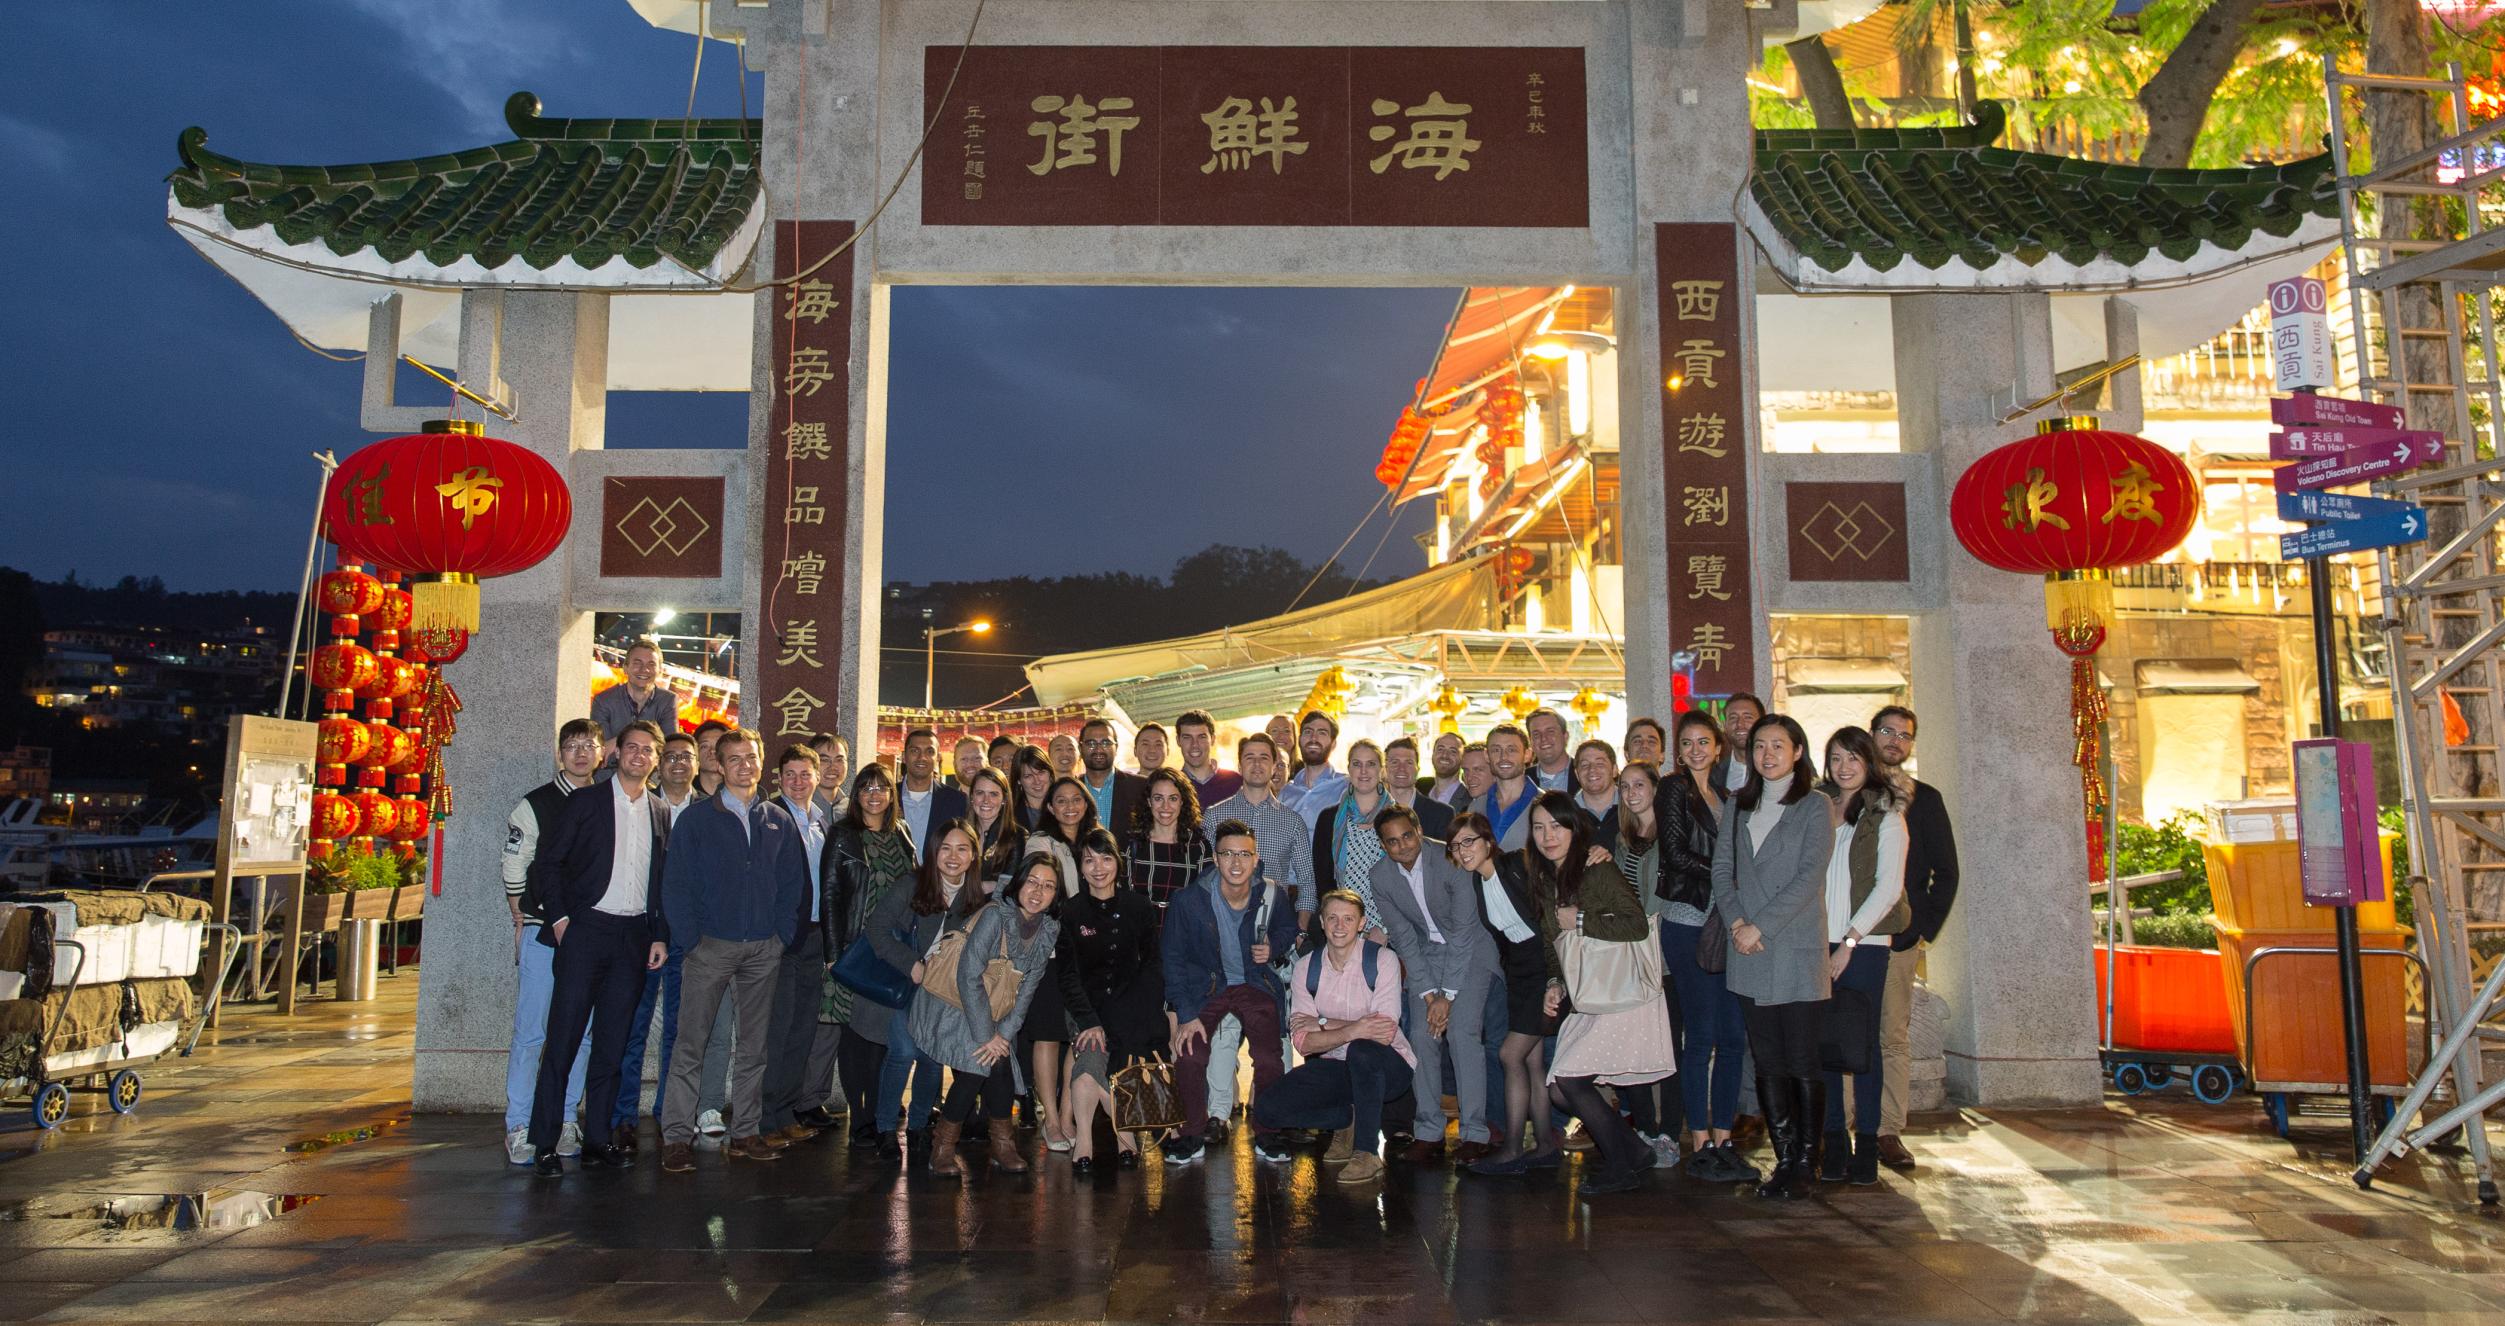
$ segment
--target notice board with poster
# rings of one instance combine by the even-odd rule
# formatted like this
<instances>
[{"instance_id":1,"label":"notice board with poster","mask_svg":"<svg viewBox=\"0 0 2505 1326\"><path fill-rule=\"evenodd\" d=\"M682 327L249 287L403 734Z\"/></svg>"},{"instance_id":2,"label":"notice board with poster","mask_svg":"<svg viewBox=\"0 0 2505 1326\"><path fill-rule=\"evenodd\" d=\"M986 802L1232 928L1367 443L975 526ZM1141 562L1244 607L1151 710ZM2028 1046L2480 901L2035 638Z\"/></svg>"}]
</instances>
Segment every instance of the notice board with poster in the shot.
<instances>
[{"instance_id":1,"label":"notice board with poster","mask_svg":"<svg viewBox=\"0 0 2505 1326\"><path fill-rule=\"evenodd\" d=\"M209 899L214 924L224 925L233 920L235 879L284 877L299 909L301 904L313 799L318 728L315 723L239 714L230 718L214 884ZM266 886L255 894L242 928L249 934L261 929L271 892ZM201 970L212 974L225 970L227 939L219 932Z\"/></svg>"}]
</instances>

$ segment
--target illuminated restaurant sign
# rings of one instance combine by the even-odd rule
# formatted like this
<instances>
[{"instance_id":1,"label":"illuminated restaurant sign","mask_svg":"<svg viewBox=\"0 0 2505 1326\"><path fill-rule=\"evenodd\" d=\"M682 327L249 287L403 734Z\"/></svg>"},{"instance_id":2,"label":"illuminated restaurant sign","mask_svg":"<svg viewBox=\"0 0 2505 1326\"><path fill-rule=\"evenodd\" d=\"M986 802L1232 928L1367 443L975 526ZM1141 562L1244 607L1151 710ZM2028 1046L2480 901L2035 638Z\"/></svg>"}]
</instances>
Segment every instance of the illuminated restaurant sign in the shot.
<instances>
[{"instance_id":1,"label":"illuminated restaurant sign","mask_svg":"<svg viewBox=\"0 0 2505 1326\"><path fill-rule=\"evenodd\" d=\"M1589 223L1584 56L1581 48L1152 47L1033 46L971 48L926 47L925 117L938 119L922 163L922 222L927 225L1244 225L1582 228Z\"/></svg>"}]
</instances>

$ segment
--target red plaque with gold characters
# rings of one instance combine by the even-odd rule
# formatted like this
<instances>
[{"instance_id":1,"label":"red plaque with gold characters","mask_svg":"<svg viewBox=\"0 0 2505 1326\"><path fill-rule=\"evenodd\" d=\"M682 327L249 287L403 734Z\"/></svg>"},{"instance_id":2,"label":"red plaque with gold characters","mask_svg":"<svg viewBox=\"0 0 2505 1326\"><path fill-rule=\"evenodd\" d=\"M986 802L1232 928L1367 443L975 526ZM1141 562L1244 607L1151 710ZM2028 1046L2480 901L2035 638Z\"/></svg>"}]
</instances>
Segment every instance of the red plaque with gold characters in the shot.
<instances>
[{"instance_id":1,"label":"red plaque with gold characters","mask_svg":"<svg viewBox=\"0 0 2505 1326\"><path fill-rule=\"evenodd\" d=\"M850 221L777 222L775 254L776 278L793 282L770 291L776 302L768 379L771 385L761 573L765 628L752 633L760 642L755 699L743 696L741 718L767 739L766 758L790 743L833 728L834 672L843 620L853 600L846 544L853 267L850 248L836 252L854 233Z\"/></svg>"},{"instance_id":2,"label":"red plaque with gold characters","mask_svg":"<svg viewBox=\"0 0 2505 1326\"><path fill-rule=\"evenodd\" d=\"M922 220L925 225L1345 226L1579 228L1589 224L1589 178L1584 57L1580 47L1203 47L979 46L969 49L926 47L925 113L938 123L923 162Z\"/></svg>"},{"instance_id":3,"label":"red plaque with gold characters","mask_svg":"<svg viewBox=\"0 0 2505 1326\"><path fill-rule=\"evenodd\" d=\"M1748 475L1749 420L1756 398L1742 335L1741 302L1752 294L1740 275L1738 227L1729 223L1656 224L1657 288L1663 423L1667 565L1672 650L1696 655L1696 688L1703 695L1726 695L1756 689Z\"/></svg>"}]
</instances>

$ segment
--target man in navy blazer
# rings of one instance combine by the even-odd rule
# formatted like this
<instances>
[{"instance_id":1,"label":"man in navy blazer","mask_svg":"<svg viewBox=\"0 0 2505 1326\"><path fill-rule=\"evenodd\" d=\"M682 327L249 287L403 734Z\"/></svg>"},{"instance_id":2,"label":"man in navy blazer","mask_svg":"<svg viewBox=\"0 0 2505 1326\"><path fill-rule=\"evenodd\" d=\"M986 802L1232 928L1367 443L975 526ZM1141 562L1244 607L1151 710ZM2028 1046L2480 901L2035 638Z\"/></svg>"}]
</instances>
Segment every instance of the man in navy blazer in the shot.
<instances>
[{"instance_id":1,"label":"man in navy blazer","mask_svg":"<svg viewBox=\"0 0 2505 1326\"><path fill-rule=\"evenodd\" d=\"M592 1031L585 1103L583 1162L624 1168L632 1163L632 1150L615 1144L610 1135L630 1020L643 991L646 973L665 964L668 926L661 913L661 888L667 851L666 822L647 786L663 740L655 723L636 719L618 737L616 776L566 801L529 867L528 888L549 923L540 929L539 942L555 948L548 1029L529 1128L537 1173L550 1177L563 1171L556 1150L564 1122L564 1086L588 1022Z\"/></svg>"},{"instance_id":2,"label":"man in navy blazer","mask_svg":"<svg viewBox=\"0 0 2505 1326\"><path fill-rule=\"evenodd\" d=\"M701 1069L720 1005L727 996L734 1004L737 1034L728 1104L732 1138L726 1152L735 1159L779 1160L780 1150L760 1136L764 1072L773 1011L775 981L785 952L798 940L808 891L810 855L802 828L783 807L760 795L762 752L758 733L742 728L724 733L716 747L724 781L715 795L680 812L674 821L661 891L671 944L684 952L681 1008L663 1116L664 1171L691 1171Z\"/></svg>"},{"instance_id":3,"label":"man in navy blazer","mask_svg":"<svg viewBox=\"0 0 2505 1326\"><path fill-rule=\"evenodd\" d=\"M1227 819L1212 832L1216 863L1196 885L1173 896L1167 907L1161 943L1168 1004L1176 1018L1174 1076L1185 1119L1164 1145L1168 1164L1187 1164L1201 1157L1206 1126L1211 1035L1230 1014L1240 1021L1243 1043L1251 1049L1256 1096L1284 1073L1282 1039L1287 993L1274 964L1289 957L1298 929L1293 900L1282 885L1262 877L1255 832L1241 820Z\"/></svg>"}]
</instances>

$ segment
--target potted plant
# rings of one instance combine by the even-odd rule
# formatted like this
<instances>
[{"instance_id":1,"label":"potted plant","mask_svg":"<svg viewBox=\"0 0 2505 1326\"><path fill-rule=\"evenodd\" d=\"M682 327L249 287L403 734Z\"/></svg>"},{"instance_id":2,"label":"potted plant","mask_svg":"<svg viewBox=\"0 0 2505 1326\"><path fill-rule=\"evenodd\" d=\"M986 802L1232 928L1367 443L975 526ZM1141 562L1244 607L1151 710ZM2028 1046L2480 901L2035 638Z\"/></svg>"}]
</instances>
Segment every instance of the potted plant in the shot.
<instances>
[{"instance_id":1,"label":"potted plant","mask_svg":"<svg viewBox=\"0 0 2505 1326\"><path fill-rule=\"evenodd\" d=\"M430 858L422 852L402 860L402 881L395 890L389 916L394 923L416 920L422 917L429 888Z\"/></svg>"},{"instance_id":2,"label":"potted plant","mask_svg":"<svg viewBox=\"0 0 2505 1326\"><path fill-rule=\"evenodd\" d=\"M399 862L388 854L377 854L343 843L325 857L309 861L303 929L310 934L330 930L349 919L380 919L387 915L394 890L399 880Z\"/></svg>"}]
</instances>

